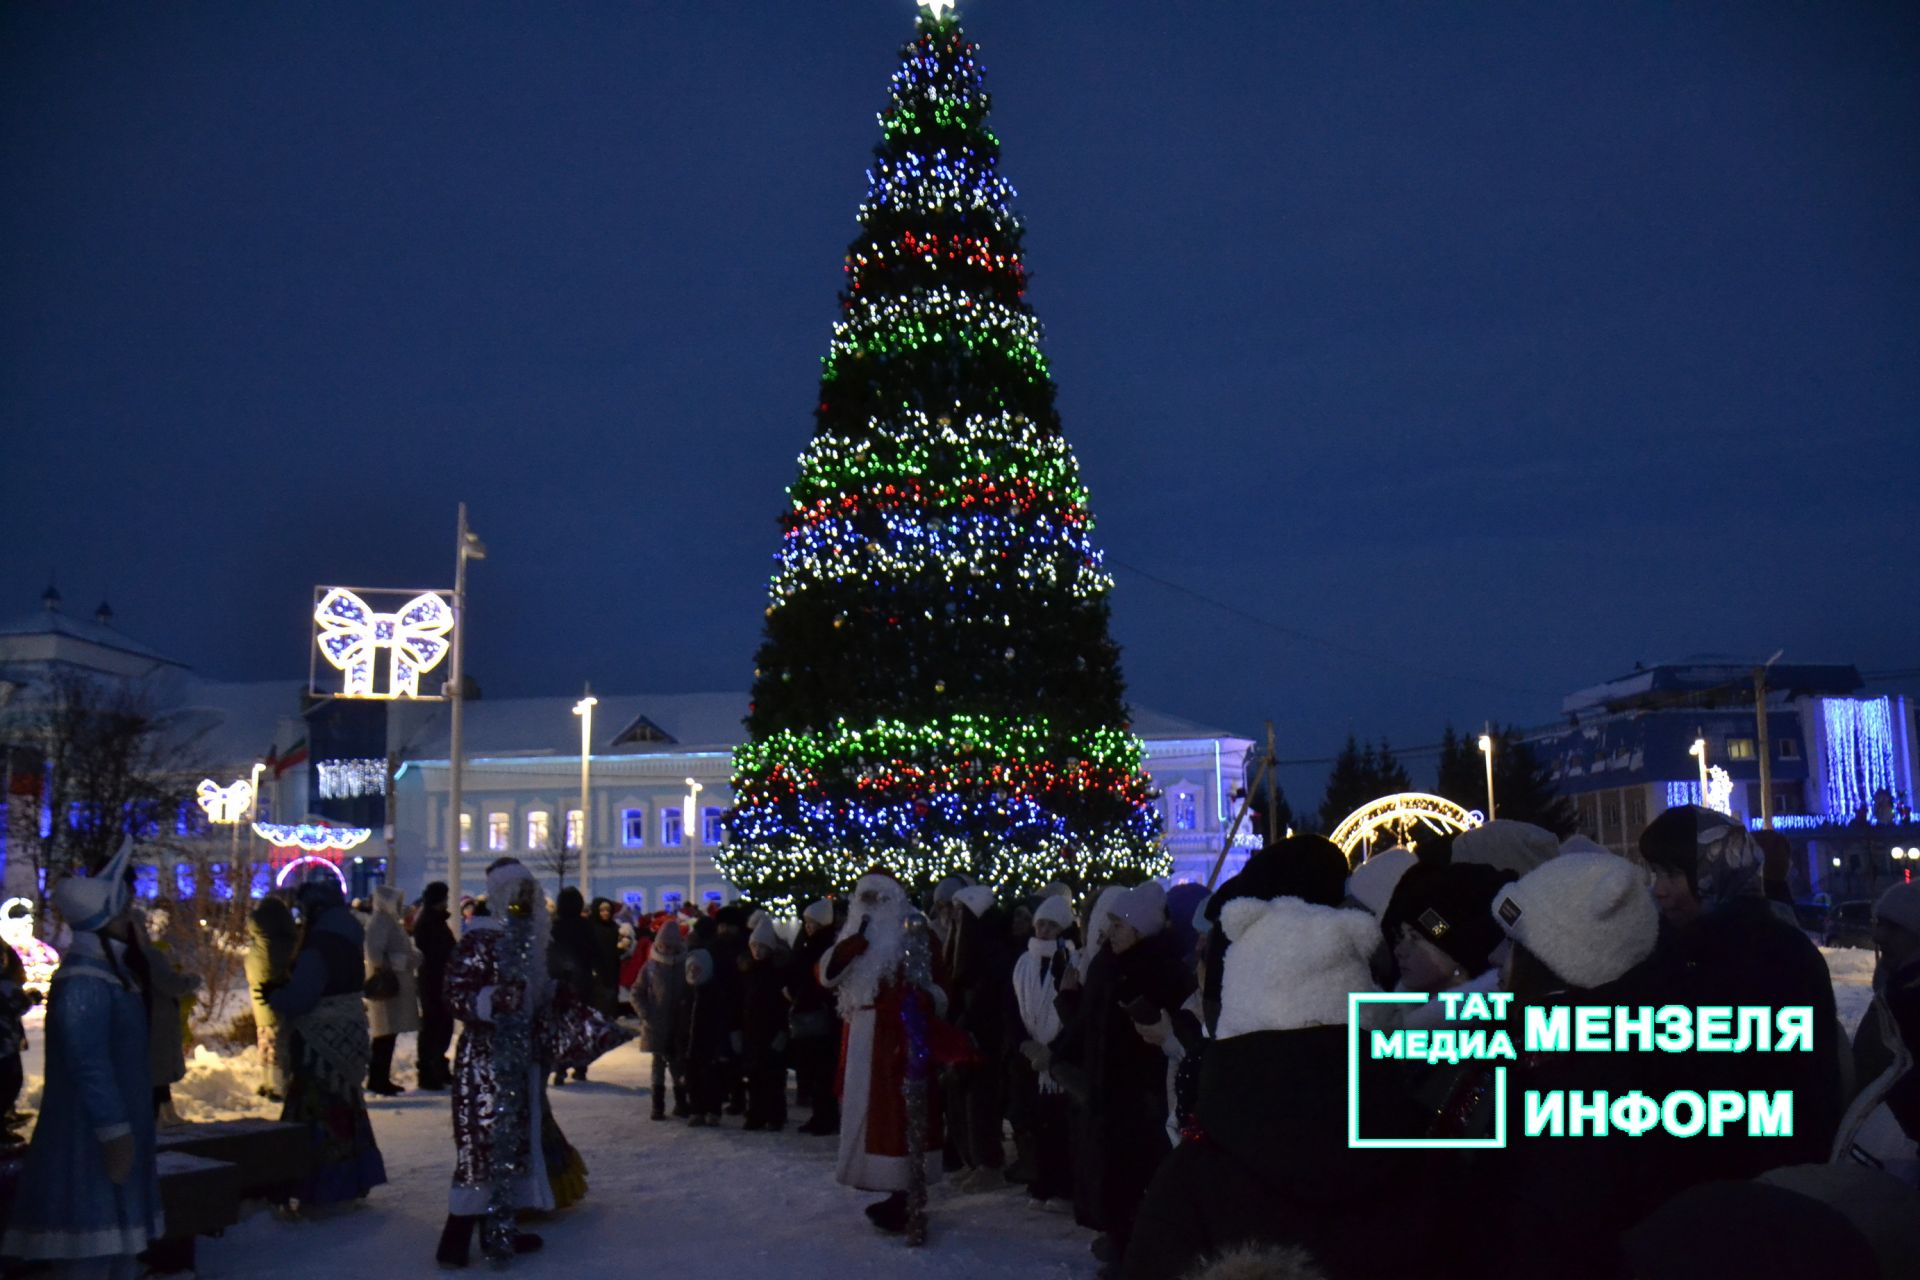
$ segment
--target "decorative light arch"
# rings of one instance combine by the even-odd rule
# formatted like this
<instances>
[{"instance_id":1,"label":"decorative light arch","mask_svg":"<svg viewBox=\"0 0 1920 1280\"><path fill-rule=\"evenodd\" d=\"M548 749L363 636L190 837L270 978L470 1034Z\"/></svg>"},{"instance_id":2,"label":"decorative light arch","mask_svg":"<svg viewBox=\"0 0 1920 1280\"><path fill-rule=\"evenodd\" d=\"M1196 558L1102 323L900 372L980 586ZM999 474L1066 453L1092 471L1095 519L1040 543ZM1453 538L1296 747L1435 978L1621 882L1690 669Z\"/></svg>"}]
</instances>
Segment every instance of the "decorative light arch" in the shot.
<instances>
[{"instance_id":1,"label":"decorative light arch","mask_svg":"<svg viewBox=\"0 0 1920 1280\"><path fill-rule=\"evenodd\" d=\"M251 825L254 832L277 849L297 849L305 853L319 853L331 851L346 852L366 842L372 834L371 829L339 826L323 823L279 824L257 822Z\"/></svg>"},{"instance_id":2,"label":"decorative light arch","mask_svg":"<svg viewBox=\"0 0 1920 1280\"><path fill-rule=\"evenodd\" d=\"M278 872L275 882L277 887L286 887L291 874L295 869L304 865L316 865L323 866L333 874L339 883L343 893L348 892L347 880L339 865L329 859L318 854L299 856L288 861Z\"/></svg>"},{"instance_id":3,"label":"decorative light arch","mask_svg":"<svg viewBox=\"0 0 1920 1280\"><path fill-rule=\"evenodd\" d=\"M1355 810L1340 823L1330 838L1350 859L1364 846L1370 846L1375 836L1384 831L1392 834L1397 843L1405 844L1422 829L1439 833L1460 832L1483 825L1485 816L1478 811L1471 811L1442 797L1428 793L1407 792L1385 796Z\"/></svg>"}]
</instances>

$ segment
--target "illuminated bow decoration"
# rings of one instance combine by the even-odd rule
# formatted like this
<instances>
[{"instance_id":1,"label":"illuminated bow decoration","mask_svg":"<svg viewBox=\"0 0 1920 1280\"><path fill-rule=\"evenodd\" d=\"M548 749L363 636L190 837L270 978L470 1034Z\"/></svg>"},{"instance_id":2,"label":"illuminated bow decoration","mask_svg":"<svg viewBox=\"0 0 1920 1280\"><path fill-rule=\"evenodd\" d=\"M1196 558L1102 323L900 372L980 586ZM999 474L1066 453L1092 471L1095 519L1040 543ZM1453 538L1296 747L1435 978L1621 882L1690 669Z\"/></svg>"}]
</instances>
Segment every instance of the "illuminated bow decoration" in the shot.
<instances>
[{"instance_id":1,"label":"illuminated bow decoration","mask_svg":"<svg viewBox=\"0 0 1920 1280\"><path fill-rule=\"evenodd\" d=\"M417 698L420 674L437 666L451 647L447 637L454 624L452 611L440 594L424 592L393 614L374 613L358 595L346 588L333 588L319 601L314 616L320 630L317 643L330 664L344 673L343 695L350 698ZM374 666L379 648L391 649L389 688L384 694L374 692Z\"/></svg>"},{"instance_id":2,"label":"illuminated bow decoration","mask_svg":"<svg viewBox=\"0 0 1920 1280\"><path fill-rule=\"evenodd\" d=\"M224 788L211 779L204 779L198 785L196 792L198 802L210 823L222 825L237 824L251 807L253 800L253 787L247 779L241 779Z\"/></svg>"}]
</instances>

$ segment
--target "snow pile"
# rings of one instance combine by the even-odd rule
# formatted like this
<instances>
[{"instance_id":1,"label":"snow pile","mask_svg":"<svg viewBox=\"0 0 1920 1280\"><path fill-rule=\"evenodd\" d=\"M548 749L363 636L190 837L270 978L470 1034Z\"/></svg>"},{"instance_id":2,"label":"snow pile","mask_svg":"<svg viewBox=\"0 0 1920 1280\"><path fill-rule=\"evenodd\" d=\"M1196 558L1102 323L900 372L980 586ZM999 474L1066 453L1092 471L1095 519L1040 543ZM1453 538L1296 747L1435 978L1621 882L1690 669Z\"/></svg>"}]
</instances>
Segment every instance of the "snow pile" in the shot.
<instances>
[{"instance_id":1,"label":"snow pile","mask_svg":"<svg viewBox=\"0 0 1920 1280\"><path fill-rule=\"evenodd\" d=\"M224 1054L202 1045L196 1045L187 1063L187 1077L171 1086L176 1109L183 1119L195 1122L277 1116L281 1107L255 1093L259 1078L257 1050L252 1048Z\"/></svg>"}]
</instances>

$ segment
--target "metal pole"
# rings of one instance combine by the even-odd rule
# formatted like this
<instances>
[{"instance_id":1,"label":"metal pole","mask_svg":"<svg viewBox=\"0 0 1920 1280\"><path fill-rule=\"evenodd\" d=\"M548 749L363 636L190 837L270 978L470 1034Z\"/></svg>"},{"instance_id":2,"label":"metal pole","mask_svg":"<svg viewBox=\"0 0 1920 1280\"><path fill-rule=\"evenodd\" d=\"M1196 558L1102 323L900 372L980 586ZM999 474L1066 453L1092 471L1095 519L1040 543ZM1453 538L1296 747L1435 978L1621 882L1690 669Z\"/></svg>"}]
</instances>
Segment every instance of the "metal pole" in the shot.
<instances>
[{"instance_id":1,"label":"metal pole","mask_svg":"<svg viewBox=\"0 0 1920 1280\"><path fill-rule=\"evenodd\" d=\"M1277 766L1273 723L1270 719L1266 724L1266 752L1265 765L1267 772L1267 845L1277 843L1279 836L1277 813Z\"/></svg>"},{"instance_id":2,"label":"metal pole","mask_svg":"<svg viewBox=\"0 0 1920 1280\"><path fill-rule=\"evenodd\" d=\"M682 827L683 840L688 847L689 869L688 904L694 907L698 914L700 910L697 899L697 845L695 837L696 831L694 816L698 792L704 788L693 777L687 777L686 782L688 789Z\"/></svg>"},{"instance_id":3,"label":"metal pole","mask_svg":"<svg viewBox=\"0 0 1920 1280\"><path fill-rule=\"evenodd\" d=\"M1754 668L1753 675L1761 799L1761 814L1764 828L1769 831L1773 830L1773 798L1771 788L1771 759L1767 710L1767 666Z\"/></svg>"},{"instance_id":4,"label":"metal pole","mask_svg":"<svg viewBox=\"0 0 1920 1280\"><path fill-rule=\"evenodd\" d=\"M448 782L448 847L447 870L451 902L451 927L457 937L461 929L462 868L461 864L463 735L463 653L465 629L466 566L469 552L469 534L466 503L458 506L458 519L453 611L454 617L449 687L450 723Z\"/></svg>"},{"instance_id":5,"label":"metal pole","mask_svg":"<svg viewBox=\"0 0 1920 1280\"><path fill-rule=\"evenodd\" d=\"M581 717L580 792L579 801L581 818L579 838L580 882L582 896L591 900L590 863L590 815L589 800L591 733L593 709L597 702L588 683L584 688L582 699L575 705L574 712Z\"/></svg>"},{"instance_id":6,"label":"metal pole","mask_svg":"<svg viewBox=\"0 0 1920 1280\"><path fill-rule=\"evenodd\" d=\"M1494 742L1491 733L1490 722L1486 722L1478 743L1484 757L1487 793L1487 821L1492 822L1495 818L1495 805L1493 759Z\"/></svg>"}]
</instances>

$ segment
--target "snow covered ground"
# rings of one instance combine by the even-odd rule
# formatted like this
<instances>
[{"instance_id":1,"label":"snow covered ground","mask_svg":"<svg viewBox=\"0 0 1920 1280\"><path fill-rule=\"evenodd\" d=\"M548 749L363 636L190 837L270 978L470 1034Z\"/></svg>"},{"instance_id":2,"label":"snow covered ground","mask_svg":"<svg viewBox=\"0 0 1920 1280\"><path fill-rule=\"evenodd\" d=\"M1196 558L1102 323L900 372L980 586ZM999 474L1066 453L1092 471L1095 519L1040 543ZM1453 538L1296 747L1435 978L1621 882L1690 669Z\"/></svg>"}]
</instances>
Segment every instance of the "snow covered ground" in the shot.
<instances>
[{"instance_id":1,"label":"snow covered ground","mask_svg":"<svg viewBox=\"0 0 1920 1280\"><path fill-rule=\"evenodd\" d=\"M736 1118L717 1130L647 1120L649 1059L630 1045L596 1063L591 1082L550 1091L555 1114L588 1163L591 1191L585 1203L536 1228L549 1240L545 1253L514 1264L513 1274L531 1278L610 1274L722 1249L730 1270L745 1274L868 1277L956 1276L1037 1280L1091 1277L1097 1268L1087 1250L1091 1236L1064 1215L1038 1211L1015 1189L968 1194L937 1186L932 1201L932 1241L916 1251L868 1227L860 1210L872 1197L839 1187L833 1180L833 1139L742 1131ZM432 1256L444 1216L452 1149L446 1094L410 1094L372 1103L372 1116L391 1180L362 1205L321 1221L288 1223L259 1210L221 1238L201 1241L199 1275L207 1277L273 1276L277 1280L334 1279L357 1268L378 1276L437 1275ZM226 1056L201 1046L174 1094L179 1111L192 1121L277 1112L255 1095L251 1052ZM1826 949L1842 1021L1855 1028L1870 1000L1871 950ZM26 1106L39 1101L40 1027L30 1024ZM402 1037L395 1075L412 1080L413 1037Z\"/></svg>"}]
</instances>

